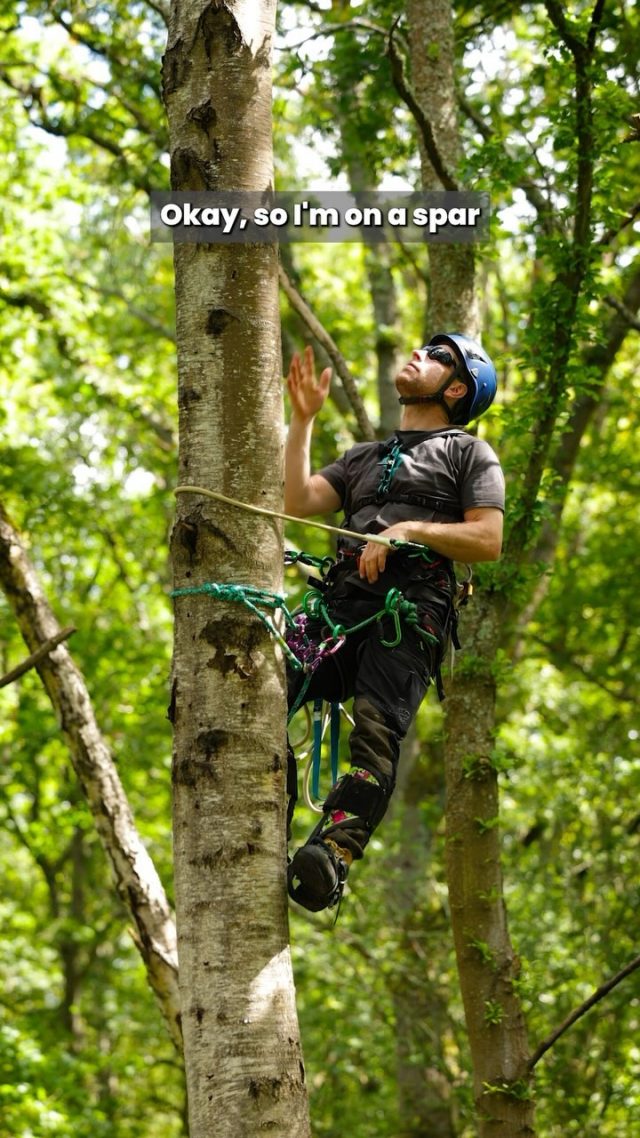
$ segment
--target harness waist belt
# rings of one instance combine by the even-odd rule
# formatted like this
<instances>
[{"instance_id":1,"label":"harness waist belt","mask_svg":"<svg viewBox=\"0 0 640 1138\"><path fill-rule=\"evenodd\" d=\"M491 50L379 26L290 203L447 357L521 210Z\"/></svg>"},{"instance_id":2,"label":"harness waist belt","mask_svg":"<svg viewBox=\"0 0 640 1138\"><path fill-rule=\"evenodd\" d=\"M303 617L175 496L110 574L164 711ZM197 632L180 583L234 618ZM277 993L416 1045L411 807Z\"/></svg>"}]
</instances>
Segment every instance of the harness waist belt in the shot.
<instances>
[{"instance_id":1,"label":"harness waist belt","mask_svg":"<svg viewBox=\"0 0 640 1138\"><path fill-rule=\"evenodd\" d=\"M361 509L374 504L382 506L390 503L414 505L453 516L458 520L462 521L464 516L460 507L459 502L429 495L422 495L411 492L399 492L382 495L372 494L359 499L350 509L350 518L354 517Z\"/></svg>"}]
</instances>

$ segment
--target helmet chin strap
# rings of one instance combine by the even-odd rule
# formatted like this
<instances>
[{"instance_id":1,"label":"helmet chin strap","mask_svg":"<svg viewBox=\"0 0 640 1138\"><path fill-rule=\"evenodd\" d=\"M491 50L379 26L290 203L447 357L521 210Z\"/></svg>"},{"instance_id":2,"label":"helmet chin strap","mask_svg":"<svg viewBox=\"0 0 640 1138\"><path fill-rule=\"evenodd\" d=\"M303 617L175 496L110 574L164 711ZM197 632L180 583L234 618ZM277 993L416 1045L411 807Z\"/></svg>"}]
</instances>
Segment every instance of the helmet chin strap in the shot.
<instances>
[{"instance_id":1,"label":"helmet chin strap","mask_svg":"<svg viewBox=\"0 0 640 1138\"><path fill-rule=\"evenodd\" d=\"M400 405L410 405L434 403L440 403L445 411L448 421L451 422L452 411L445 402L445 395L447 390L458 377L458 368L456 368L450 377L449 376L438 391L430 395L399 396Z\"/></svg>"}]
</instances>

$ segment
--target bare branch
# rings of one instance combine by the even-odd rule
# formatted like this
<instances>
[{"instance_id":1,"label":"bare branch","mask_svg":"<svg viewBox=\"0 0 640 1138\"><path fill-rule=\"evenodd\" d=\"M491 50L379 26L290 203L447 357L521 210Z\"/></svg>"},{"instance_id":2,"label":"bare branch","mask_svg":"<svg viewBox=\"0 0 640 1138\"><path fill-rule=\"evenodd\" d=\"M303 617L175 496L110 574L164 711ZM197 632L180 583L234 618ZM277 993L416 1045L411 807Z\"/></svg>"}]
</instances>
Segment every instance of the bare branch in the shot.
<instances>
[{"instance_id":1,"label":"bare branch","mask_svg":"<svg viewBox=\"0 0 640 1138\"><path fill-rule=\"evenodd\" d=\"M604 297L604 302L620 314L630 327L640 332L640 320L637 315L625 306L625 304L612 295L608 295Z\"/></svg>"},{"instance_id":2,"label":"bare branch","mask_svg":"<svg viewBox=\"0 0 640 1138\"><path fill-rule=\"evenodd\" d=\"M551 233L553 229L553 220L554 216L550 201L544 194L533 180L523 175L520 180L519 185L540 217L545 232ZM474 125L486 142L490 140L496 135L493 126L484 120L462 93L457 92L457 100L461 109ZM531 146L530 151L538 167L543 170L535 148ZM505 145L505 150L510 154L509 150Z\"/></svg>"},{"instance_id":3,"label":"bare branch","mask_svg":"<svg viewBox=\"0 0 640 1138\"><path fill-rule=\"evenodd\" d=\"M140 321L163 338L174 344L176 340L175 333L160 321L144 310L131 303L127 296L118 289L105 287L67 273L64 278L81 289L87 288L99 295L113 298L122 302L125 306L129 315Z\"/></svg>"},{"instance_id":4,"label":"bare branch","mask_svg":"<svg viewBox=\"0 0 640 1138\"><path fill-rule=\"evenodd\" d=\"M332 338L311 310L288 276L281 264L279 270L280 284L292 306L304 322L311 333L324 348L333 362L357 421L361 436L364 440L375 441L376 435L356 386L355 381L345 360Z\"/></svg>"},{"instance_id":5,"label":"bare branch","mask_svg":"<svg viewBox=\"0 0 640 1138\"><path fill-rule=\"evenodd\" d=\"M170 15L170 3L166 2L166 0L145 0L146 4L161 17L168 27Z\"/></svg>"},{"instance_id":6,"label":"bare branch","mask_svg":"<svg viewBox=\"0 0 640 1138\"><path fill-rule=\"evenodd\" d=\"M326 37L351 30L363 30L386 38L388 34L387 29L368 20L358 18L343 23L335 24L326 24L310 33L296 43L282 49L288 51L292 49L296 50L307 43L319 38Z\"/></svg>"},{"instance_id":7,"label":"bare branch","mask_svg":"<svg viewBox=\"0 0 640 1138\"><path fill-rule=\"evenodd\" d=\"M65 645L59 644L54 658L49 651L36 665L44 687L59 720L77 776L112 868L116 888L135 926L135 938L145 963L148 978L176 1047L181 1046L180 1005L177 975L178 964L175 925L166 895L149 854L136 828L133 816L112 755L99 729L84 679ZM27 647L34 653L60 634L60 629L20 537L0 503L0 584L12 609Z\"/></svg>"},{"instance_id":8,"label":"bare branch","mask_svg":"<svg viewBox=\"0 0 640 1138\"><path fill-rule=\"evenodd\" d=\"M614 976L594 991L591 996L569 1015L558 1028L539 1044L528 1062L528 1070L531 1071L542 1057L568 1029L608 994L624 979L640 967L640 954L629 963Z\"/></svg>"},{"instance_id":9,"label":"bare branch","mask_svg":"<svg viewBox=\"0 0 640 1138\"><path fill-rule=\"evenodd\" d=\"M445 164L438 147L432 126L419 103L416 95L405 76L403 60L397 50L394 35L398 20L396 20L389 34L387 52L390 61L392 76L396 89L412 114L421 134L429 160L436 175L445 189L452 191L460 191L460 186Z\"/></svg>"},{"instance_id":10,"label":"bare branch","mask_svg":"<svg viewBox=\"0 0 640 1138\"><path fill-rule=\"evenodd\" d=\"M50 638L20 664L2 677L0 679L0 688L6 686L19 678L36 665L55 648L61 643L77 631L76 626L68 626Z\"/></svg>"}]
</instances>

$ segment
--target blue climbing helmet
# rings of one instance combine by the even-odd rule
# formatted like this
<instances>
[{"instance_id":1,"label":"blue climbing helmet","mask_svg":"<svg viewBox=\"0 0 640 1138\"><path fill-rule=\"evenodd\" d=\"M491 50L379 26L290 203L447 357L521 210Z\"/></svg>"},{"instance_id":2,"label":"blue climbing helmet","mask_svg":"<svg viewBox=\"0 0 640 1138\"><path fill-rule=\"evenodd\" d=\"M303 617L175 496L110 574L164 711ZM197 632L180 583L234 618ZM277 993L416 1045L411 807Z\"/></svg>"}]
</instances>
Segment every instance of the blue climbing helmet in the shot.
<instances>
[{"instance_id":1,"label":"blue climbing helmet","mask_svg":"<svg viewBox=\"0 0 640 1138\"><path fill-rule=\"evenodd\" d=\"M442 333L434 335L425 348L443 344L453 348L461 358L460 364L447 383L447 387L458 376L468 385L469 393L449 410L450 421L463 426L484 413L494 400L497 389L497 376L495 367L491 359L478 342L463 334L457 333Z\"/></svg>"}]
</instances>

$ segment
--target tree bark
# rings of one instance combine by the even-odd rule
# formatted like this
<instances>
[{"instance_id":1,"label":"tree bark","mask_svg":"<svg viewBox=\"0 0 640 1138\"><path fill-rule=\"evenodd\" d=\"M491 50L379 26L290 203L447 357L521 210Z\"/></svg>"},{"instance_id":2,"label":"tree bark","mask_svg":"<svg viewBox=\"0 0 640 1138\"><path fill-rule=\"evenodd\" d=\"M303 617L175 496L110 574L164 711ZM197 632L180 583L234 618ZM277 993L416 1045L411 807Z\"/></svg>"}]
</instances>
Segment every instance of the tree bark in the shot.
<instances>
[{"instance_id":1,"label":"tree bark","mask_svg":"<svg viewBox=\"0 0 640 1138\"><path fill-rule=\"evenodd\" d=\"M400 366L400 346L398 342L398 309L396 289L393 276L391 247L388 241L371 243L367 230L363 227L364 261L374 317L374 340L377 363L377 389L380 414L378 435L384 439L397 428L400 420L400 409L394 380ZM355 193L372 189L376 181L376 175L368 156L366 143L358 129L354 129L349 117L340 117L339 124L341 149L349 180L350 190Z\"/></svg>"},{"instance_id":2,"label":"tree bark","mask_svg":"<svg viewBox=\"0 0 640 1138\"><path fill-rule=\"evenodd\" d=\"M445 777L446 783L447 851L446 864L453 935L470 1048L480 1135L515 1138L533 1135L533 1101L528 1085L526 1027L514 985L519 966L510 942L503 894L498 823L499 802L497 776L490 759L495 723L495 688L491 670L498 646L499 619L496 598L479 595L464 626L474 666L459 671L446 703ZM451 0L407 0L412 80L416 97L431 127L438 153L447 171L455 172L461 157L454 72L455 49ZM429 246L430 286L426 320L427 336L444 329L478 335L474 253L472 246ZM423 189L429 190L442 188L423 140L421 146Z\"/></svg>"},{"instance_id":3,"label":"tree bark","mask_svg":"<svg viewBox=\"0 0 640 1138\"><path fill-rule=\"evenodd\" d=\"M403 742L397 782L390 812L402 835L399 847L389 858L389 875L385 898L389 923L399 933L391 984L396 1027L396 1053L399 1119L398 1138L456 1138L455 1098L447 1070L446 1041L451 1029L446 990L441 981L442 948L425 939L425 933L433 933L436 921L446 931L448 919L435 898L428 895L428 889L434 879L434 831L425 825L420 804L435 799L443 808L444 798L442 747L432 743L420 757L420 742L414 727ZM422 961L423 970L416 970L416 956ZM428 942L430 950L428 954L423 951Z\"/></svg>"},{"instance_id":4,"label":"tree bark","mask_svg":"<svg viewBox=\"0 0 640 1138\"><path fill-rule=\"evenodd\" d=\"M455 172L462 156L462 150L458 122L454 72L455 50L451 1L447 0L407 0L406 9L409 28L412 84L420 105L431 125L439 153L449 171ZM461 331L473 336L478 335L478 312L475 288L475 257L473 245L446 245L430 244L429 249L429 291L425 322L425 341L438 331ZM442 190L443 186L434 169L422 139L420 139L422 187L425 191Z\"/></svg>"},{"instance_id":5,"label":"tree bark","mask_svg":"<svg viewBox=\"0 0 640 1138\"><path fill-rule=\"evenodd\" d=\"M310 1128L288 941L285 836L285 692L282 659L262 622L244 606L196 594L177 597L172 685L175 881L183 1023L191 1138L256 1138L267 1131L276 1138L309 1138ZM267 245L235 246L177 245L175 251L180 428L179 479L261 506L281 509L283 432L276 247ZM163 85L170 129L172 189L269 190L272 182L271 121L271 48L276 4L271 3L198 2L172 5ZM279 591L282 577L281 526L196 496L180 495L171 543L175 588L182 589L213 581Z\"/></svg>"},{"instance_id":6,"label":"tree bark","mask_svg":"<svg viewBox=\"0 0 640 1138\"><path fill-rule=\"evenodd\" d=\"M495 682L492 671L501 631L500 613L494 596L482 594L476 597L464 625L464 639L472 648L462 654L454 681L447 693L446 740L446 817L447 871L452 927L473 1066L474 1092L481 1137L532 1138L534 1106L529 1077L526 1027L515 985L520 965L510 943L503 892L499 828L499 801L497 772L491 756L495 721Z\"/></svg>"},{"instance_id":7,"label":"tree bark","mask_svg":"<svg viewBox=\"0 0 640 1138\"><path fill-rule=\"evenodd\" d=\"M125 793L107 745L100 732L83 678L64 644L60 644L35 665L67 739L73 764L112 868L117 890L135 926L133 937L145 964L149 981L176 1047L181 1045L175 926L161 882L137 831ZM0 583L11 606L29 651L34 653L45 643L60 634L60 628L46 599L18 534L0 504Z\"/></svg>"}]
</instances>

